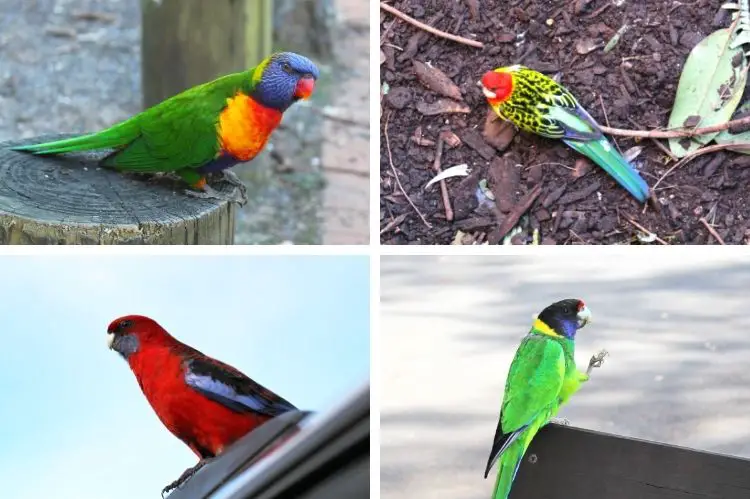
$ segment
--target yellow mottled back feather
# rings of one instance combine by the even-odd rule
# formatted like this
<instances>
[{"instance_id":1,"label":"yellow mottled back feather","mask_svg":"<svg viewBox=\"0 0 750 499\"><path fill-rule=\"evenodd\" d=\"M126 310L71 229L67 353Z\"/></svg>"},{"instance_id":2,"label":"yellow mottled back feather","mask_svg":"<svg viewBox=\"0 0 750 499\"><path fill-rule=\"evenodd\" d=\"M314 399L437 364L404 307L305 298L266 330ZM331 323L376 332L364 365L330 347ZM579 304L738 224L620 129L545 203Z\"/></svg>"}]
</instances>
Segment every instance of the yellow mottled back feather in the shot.
<instances>
[{"instance_id":1,"label":"yellow mottled back feather","mask_svg":"<svg viewBox=\"0 0 750 499\"><path fill-rule=\"evenodd\" d=\"M551 138L564 138L565 129L555 120L547 115L556 107L574 110L578 106L578 102L572 94L564 87L545 75L520 65L497 68L496 72L505 72L511 75L513 83L513 91L509 98L499 104L497 111L502 117L512 122L520 129Z\"/></svg>"}]
</instances>

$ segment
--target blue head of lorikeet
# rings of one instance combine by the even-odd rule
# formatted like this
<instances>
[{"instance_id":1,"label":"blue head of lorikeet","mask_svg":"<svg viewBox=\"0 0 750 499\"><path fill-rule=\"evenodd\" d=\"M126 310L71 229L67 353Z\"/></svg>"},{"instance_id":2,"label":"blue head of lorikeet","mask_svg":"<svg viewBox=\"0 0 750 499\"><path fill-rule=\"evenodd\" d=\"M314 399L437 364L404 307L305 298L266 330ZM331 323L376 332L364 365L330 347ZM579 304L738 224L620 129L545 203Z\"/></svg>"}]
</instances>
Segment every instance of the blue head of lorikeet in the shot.
<instances>
[{"instance_id":1,"label":"blue head of lorikeet","mask_svg":"<svg viewBox=\"0 0 750 499\"><path fill-rule=\"evenodd\" d=\"M296 101L309 98L313 92L315 83L319 76L319 70L311 60L301 55L289 52L281 52L273 55L257 67L253 78L257 80L252 93L252 97L261 104L269 108L276 109L283 112Z\"/></svg>"}]
</instances>

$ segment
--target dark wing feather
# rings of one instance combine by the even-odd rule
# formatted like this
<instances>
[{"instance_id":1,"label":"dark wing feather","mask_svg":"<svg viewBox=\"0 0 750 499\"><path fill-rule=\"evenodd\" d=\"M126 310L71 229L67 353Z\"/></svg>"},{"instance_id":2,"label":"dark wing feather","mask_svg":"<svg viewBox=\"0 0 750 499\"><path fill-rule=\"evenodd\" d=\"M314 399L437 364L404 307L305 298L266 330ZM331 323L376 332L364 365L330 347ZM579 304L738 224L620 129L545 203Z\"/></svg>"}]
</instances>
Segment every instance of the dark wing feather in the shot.
<instances>
[{"instance_id":1,"label":"dark wing feather","mask_svg":"<svg viewBox=\"0 0 750 499\"><path fill-rule=\"evenodd\" d=\"M253 412L272 417L297 409L294 405L251 379L239 371L226 364L204 356L197 351L185 361L185 382L192 388L207 397L237 412Z\"/></svg>"}]
</instances>

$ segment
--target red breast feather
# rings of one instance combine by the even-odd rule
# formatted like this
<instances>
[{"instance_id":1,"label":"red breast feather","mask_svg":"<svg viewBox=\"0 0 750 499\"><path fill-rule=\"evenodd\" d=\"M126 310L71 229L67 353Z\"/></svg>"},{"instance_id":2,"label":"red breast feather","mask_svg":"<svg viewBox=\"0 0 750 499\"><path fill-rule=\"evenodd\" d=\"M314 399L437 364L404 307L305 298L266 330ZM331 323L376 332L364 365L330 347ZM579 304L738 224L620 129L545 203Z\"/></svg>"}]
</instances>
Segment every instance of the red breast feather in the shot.
<instances>
[{"instance_id":1,"label":"red breast feather","mask_svg":"<svg viewBox=\"0 0 750 499\"><path fill-rule=\"evenodd\" d=\"M164 425L177 437L185 443L201 458L212 457L220 453L229 445L268 420L267 416L255 413L238 413L217 402L212 401L185 384L185 364L179 350L185 348L193 350L175 340L176 345L170 347L161 345L153 346L142 344L140 350L129 357L128 361L146 398Z\"/></svg>"}]
</instances>

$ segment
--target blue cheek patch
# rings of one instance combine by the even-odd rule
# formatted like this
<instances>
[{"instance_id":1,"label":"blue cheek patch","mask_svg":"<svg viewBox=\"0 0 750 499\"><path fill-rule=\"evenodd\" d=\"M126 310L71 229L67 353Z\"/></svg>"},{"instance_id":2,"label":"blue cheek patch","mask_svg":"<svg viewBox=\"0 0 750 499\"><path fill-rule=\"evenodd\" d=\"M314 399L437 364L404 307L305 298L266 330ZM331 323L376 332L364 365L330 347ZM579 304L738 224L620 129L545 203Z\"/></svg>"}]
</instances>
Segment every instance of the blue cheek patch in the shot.
<instances>
[{"instance_id":1,"label":"blue cheek patch","mask_svg":"<svg viewBox=\"0 0 750 499\"><path fill-rule=\"evenodd\" d=\"M138 338L134 335L123 335L121 336L116 336L112 346L113 349L118 352L121 356L127 360L130 355L137 352L139 347L139 343Z\"/></svg>"}]
</instances>

